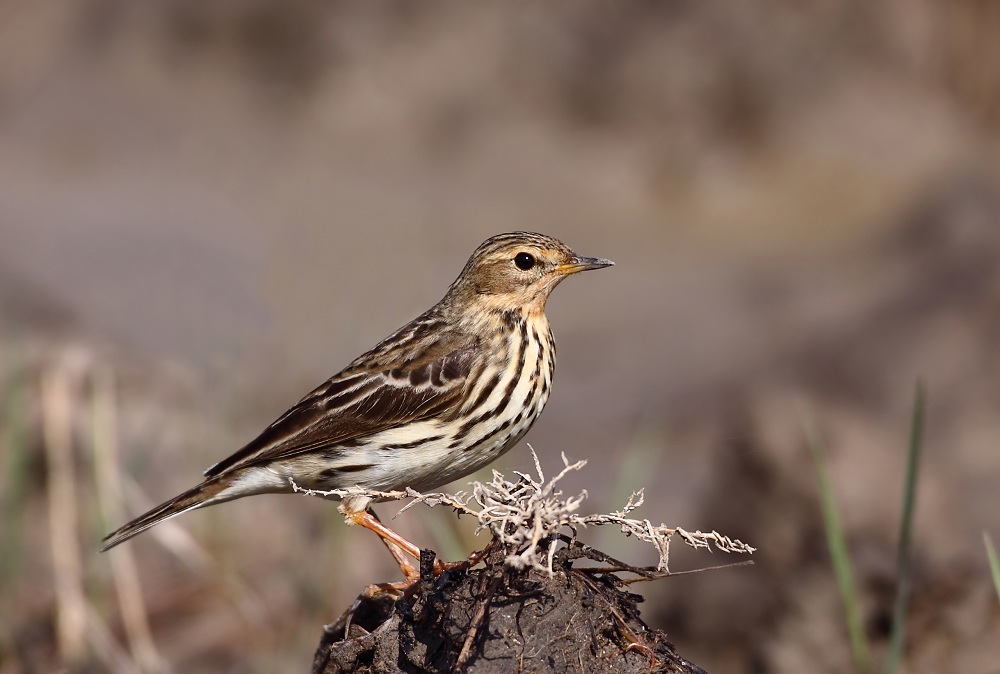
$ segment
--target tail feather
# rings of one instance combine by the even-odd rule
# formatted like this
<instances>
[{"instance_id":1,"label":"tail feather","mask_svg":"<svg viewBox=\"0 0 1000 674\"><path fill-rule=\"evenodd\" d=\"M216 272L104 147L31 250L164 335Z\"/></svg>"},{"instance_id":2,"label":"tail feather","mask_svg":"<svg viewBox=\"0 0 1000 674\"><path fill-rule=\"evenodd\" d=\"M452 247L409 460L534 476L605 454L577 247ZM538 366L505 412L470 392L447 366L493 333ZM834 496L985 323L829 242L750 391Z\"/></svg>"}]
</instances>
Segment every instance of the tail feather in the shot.
<instances>
[{"instance_id":1,"label":"tail feather","mask_svg":"<svg viewBox=\"0 0 1000 674\"><path fill-rule=\"evenodd\" d=\"M199 485L156 507L119 528L105 537L100 552L104 552L162 522L187 511L235 498L243 494L235 494L227 498L222 492L230 485L229 476L208 479Z\"/></svg>"}]
</instances>

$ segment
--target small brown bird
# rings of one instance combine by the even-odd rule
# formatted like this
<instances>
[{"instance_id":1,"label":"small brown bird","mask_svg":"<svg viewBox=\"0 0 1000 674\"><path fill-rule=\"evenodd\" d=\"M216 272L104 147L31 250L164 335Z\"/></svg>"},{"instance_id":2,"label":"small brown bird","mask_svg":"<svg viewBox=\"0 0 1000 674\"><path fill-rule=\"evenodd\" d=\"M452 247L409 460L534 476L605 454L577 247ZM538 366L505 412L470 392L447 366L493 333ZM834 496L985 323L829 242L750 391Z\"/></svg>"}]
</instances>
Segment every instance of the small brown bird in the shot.
<instances>
[{"instance_id":1,"label":"small brown bird","mask_svg":"<svg viewBox=\"0 0 1000 674\"><path fill-rule=\"evenodd\" d=\"M439 303L374 347L303 398L239 451L206 470L204 482L119 528L104 539L103 552L179 513L251 495L294 491L292 481L301 488L325 490L358 486L372 490L433 489L488 465L516 444L539 416L549 397L555 363L555 345L544 309L551 290L570 274L613 265L610 260L580 257L555 238L535 233L517 232L494 236L478 247ZM370 510L372 498L350 496L339 507L349 521L371 529L383 539L410 581L419 574L399 550L419 560L419 548L380 523Z\"/></svg>"}]
</instances>

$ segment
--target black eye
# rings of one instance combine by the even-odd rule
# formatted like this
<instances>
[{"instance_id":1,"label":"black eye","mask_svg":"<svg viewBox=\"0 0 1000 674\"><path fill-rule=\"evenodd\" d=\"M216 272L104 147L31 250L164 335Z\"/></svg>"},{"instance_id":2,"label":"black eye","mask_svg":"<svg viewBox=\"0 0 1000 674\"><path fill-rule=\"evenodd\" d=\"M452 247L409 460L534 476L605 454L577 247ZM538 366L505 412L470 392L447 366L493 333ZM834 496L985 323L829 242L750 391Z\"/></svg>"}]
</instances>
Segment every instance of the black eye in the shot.
<instances>
[{"instance_id":1,"label":"black eye","mask_svg":"<svg viewBox=\"0 0 1000 674\"><path fill-rule=\"evenodd\" d=\"M522 270L528 270L534 267L536 263L535 257L528 253L524 252L519 252L514 258L514 262L517 267Z\"/></svg>"}]
</instances>

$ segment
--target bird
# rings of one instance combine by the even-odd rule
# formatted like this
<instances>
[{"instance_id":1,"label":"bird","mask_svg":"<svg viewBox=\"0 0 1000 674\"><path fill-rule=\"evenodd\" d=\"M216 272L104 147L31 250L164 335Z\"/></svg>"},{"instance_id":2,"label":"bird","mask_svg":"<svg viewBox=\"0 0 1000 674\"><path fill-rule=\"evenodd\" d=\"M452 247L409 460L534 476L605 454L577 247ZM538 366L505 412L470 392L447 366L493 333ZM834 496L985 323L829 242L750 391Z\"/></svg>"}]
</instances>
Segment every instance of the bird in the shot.
<instances>
[{"instance_id":1,"label":"bird","mask_svg":"<svg viewBox=\"0 0 1000 674\"><path fill-rule=\"evenodd\" d=\"M104 537L102 553L162 522L188 511L258 494L359 487L374 491L432 490L482 468L515 446L540 415L550 396L557 352L544 307L551 292L566 276L614 265L610 260L580 256L554 237L531 232L511 232L493 236L477 247L442 299L310 392L237 452L206 469L203 482L145 513ZM408 558L420 559L420 548L380 522L371 507L374 497L354 494L338 498L346 521L372 530L384 541L410 583L420 575Z\"/></svg>"}]
</instances>

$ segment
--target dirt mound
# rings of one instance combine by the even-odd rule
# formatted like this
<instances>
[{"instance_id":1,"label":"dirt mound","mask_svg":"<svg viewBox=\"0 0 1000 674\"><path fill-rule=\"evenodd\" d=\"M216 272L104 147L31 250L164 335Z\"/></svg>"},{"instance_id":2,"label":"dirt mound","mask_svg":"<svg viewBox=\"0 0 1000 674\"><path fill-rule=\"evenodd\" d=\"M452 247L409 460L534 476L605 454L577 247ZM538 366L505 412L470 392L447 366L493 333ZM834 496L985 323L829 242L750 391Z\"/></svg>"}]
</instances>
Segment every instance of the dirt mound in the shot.
<instances>
[{"instance_id":1,"label":"dirt mound","mask_svg":"<svg viewBox=\"0 0 1000 674\"><path fill-rule=\"evenodd\" d=\"M610 573L573 567L574 550L566 547L557 553L554 576L533 569L517 570L505 565L503 552L491 554L483 568L442 574L436 580L423 563L423 578L413 594L395 601L383 594L358 602L349 626L344 618L325 630L314 660L313 674L356 672L384 674L399 672L466 672L478 674L520 671L545 672L696 673L705 671L682 658L660 630L652 630L641 620L637 606L643 597L623 591L621 579ZM343 638L346 624L349 638Z\"/></svg>"}]
</instances>

